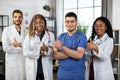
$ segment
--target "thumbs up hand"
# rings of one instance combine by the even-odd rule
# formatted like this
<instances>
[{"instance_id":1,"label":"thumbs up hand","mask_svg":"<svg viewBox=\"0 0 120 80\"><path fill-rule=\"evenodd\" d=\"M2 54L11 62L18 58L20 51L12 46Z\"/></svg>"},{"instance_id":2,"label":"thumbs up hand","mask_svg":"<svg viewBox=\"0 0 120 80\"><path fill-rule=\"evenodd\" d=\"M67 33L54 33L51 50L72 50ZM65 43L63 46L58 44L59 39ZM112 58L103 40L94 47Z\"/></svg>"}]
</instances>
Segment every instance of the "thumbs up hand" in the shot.
<instances>
[{"instance_id":1,"label":"thumbs up hand","mask_svg":"<svg viewBox=\"0 0 120 80\"><path fill-rule=\"evenodd\" d=\"M91 50L94 48L95 44L93 42L91 38L90 38L88 43L87 44L87 48Z\"/></svg>"},{"instance_id":2,"label":"thumbs up hand","mask_svg":"<svg viewBox=\"0 0 120 80\"><path fill-rule=\"evenodd\" d=\"M60 40L56 40L54 43L54 48L59 49L62 44L63 46L63 44Z\"/></svg>"},{"instance_id":3,"label":"thumbs up hand","mask_svg":"<svg viewBox=\"0 0 120 80\"><path fill-rule=\"evenodd\" d=\"M89 39L90 43L94 43L92 42L92 38Z\"/></svg>"},{"instance_id":4,"label":"thumbs up hand","mask_svg":"<svg viewBox=\"0 0 120 80\"><path fill-rule=\"evenodd\" d=\"M41 51L48 51L48 46L45 45L43 41L41 48L40 47Z\"/></svg>"},{"instance_id":5,"label":"thumbs up hand","mask_svg":"<svg viewBox=\"0 0 120 80\"><path fill-rule=\"evenodd\" d=\"M95 50L98 54L99 50L97 45L93 43L92 39L90 38L88 43L87 44L87 48L90 50Z\"/></svg>"},{"instance_id":6,"label":"thumbs up hand","mask_svg":"<svg viewBox=\"0 0 120 80\"><path fill-rule=\"evenodd\" d=\"M20 45L20 44L16 39L15 37L14 40L12 43L13 46L15 47L19 47Z\"/></svg>"}]
</instances>

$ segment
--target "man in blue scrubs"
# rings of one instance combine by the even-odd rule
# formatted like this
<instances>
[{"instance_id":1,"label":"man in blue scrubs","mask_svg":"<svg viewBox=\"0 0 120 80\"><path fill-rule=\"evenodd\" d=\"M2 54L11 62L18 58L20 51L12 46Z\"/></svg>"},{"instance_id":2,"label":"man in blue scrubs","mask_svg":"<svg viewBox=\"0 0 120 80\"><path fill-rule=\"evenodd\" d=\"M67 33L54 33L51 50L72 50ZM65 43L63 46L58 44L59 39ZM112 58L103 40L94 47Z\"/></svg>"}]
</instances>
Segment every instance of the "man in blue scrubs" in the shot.
<instances>
[{"instance_id":1,"label":"man in blue scrubs","mask_svg":"<svg viewBox=\"0 0 120 80\"><path fill-rule=\"evenodd\" d=\"M85 80L85 72L84 74L85 68L85 49L87 44L87 40L86 36L82 33L76 30L78 29L76 29L77 23L78 23L76 14L72 12L70 12L66 14L65 19L65 27L66 25L67 32L61 34L58 38L59 39L54 42L54 52L53 57L57 59L59 59L59 63L58 76L57 75L58 79L56 80Z\"/></svg>"}]
</instances>

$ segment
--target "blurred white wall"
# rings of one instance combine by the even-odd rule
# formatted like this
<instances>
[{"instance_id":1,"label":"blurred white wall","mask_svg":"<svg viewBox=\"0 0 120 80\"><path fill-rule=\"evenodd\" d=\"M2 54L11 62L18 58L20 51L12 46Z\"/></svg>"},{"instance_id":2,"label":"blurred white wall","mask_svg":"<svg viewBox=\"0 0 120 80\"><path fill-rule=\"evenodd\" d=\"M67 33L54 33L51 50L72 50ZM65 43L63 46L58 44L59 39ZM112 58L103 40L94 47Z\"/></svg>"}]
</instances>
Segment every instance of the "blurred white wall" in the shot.
<instances>
[{"instance_id":1,"label":"blurred white wall","mask_svg":"<svg viewBox=\"0 0 120 80\"><path fill-rule=\"evenodd\" d=\"M112 3L113 7L111 8L113 8L112 13L112 23L113 29L119 29L120 31L120 0L113 0L113 5Z\"/></svg>"}]
</instances>

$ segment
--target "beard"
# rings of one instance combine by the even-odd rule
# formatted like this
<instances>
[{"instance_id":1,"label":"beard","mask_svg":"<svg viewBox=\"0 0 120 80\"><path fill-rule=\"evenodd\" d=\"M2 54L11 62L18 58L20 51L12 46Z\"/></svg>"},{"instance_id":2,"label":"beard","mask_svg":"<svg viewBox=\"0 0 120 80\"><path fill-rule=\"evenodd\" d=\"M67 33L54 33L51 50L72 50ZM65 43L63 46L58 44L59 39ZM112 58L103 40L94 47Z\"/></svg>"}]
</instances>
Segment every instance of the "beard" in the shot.
<instances>
[{"instance_id":1,"label":"beard","mask_svg":"<svg viewBox=\"0 0 120 80\"><path fill-rule=\"evenodd\" d=\"M76 29L75 28L73 29L68 30L68 32L74 32Z\"/></svg>"},{"instance_id":2,"label":"beard","mask_svg":"<svg viewBox=\"0 0 120 80\"><path fill-rule=\"evenodd\" d=\"M18 26L20 26L22 22L23 21L17 20L12 22L14 23L14 24Z\"/></svg>"},{"instance_id":3,"label":"beard","mask_svg":"<svg viewBox=\"0 0 120 80\"><path fill-rule=\"evenodd\" d=\"M68 32L73 32L75 30L68 30Z\"/></svg>"}]
</instances>

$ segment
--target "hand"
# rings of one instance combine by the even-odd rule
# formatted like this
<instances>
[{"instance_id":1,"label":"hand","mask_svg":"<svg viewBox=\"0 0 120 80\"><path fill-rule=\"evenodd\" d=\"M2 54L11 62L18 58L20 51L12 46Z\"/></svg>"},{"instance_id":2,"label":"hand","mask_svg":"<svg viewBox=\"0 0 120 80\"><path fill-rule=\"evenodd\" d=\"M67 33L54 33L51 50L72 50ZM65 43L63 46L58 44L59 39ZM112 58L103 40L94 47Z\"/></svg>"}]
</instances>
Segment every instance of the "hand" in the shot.
<instances>
[{"instance_id":1,"label":"hand","mask_svg":"<svg viewBox=\"0 0 120 80\"><path fill-rule=\"evenodd\" d=\"M14 38L14 40L12 44L14 47L20 47L20 43Z\"/></svg>"},{"instance_id":2,"label":"hand","mask_svg":"<svg viewBox=\"0 0 120 80\"><path fill-rule=\"evenodd\" d=\"M98 49L97 45L93 43L92 39L90 38L88 43L87 44L88 49L90 50L94 50L98 53L99 50Z\"/></svg>"},{"instance_id":3,"label":"hand","mask_svg":"<svg viewBox=\"0 0 120 80\"><path fill-rule=\"evenodd\" d=\"M54 43L54 48L56 48L58 50L61 46L62 45L64 44L59 40L56 40Z\"/></svg>"},{"instance_id":4,"label":"hand","mask_svg":"<svg viewBox=\"0 0 120 80\"><path fill-rule=\"evenodd\" d=\"M41 51L40 54L41 58L42 57L46 55L46 52L45 51Z\"/></svg>"},{"instance_id":5,"label":"hand","mask_svg":"<svg viewBox=\"0 0 120 80\"><path fill-rule=\"evenodd\" d=\"M40 47L41 51L48 51L48 48L44 43L43 41L41 48Z\"/></svg>"},{"instance_id":6,"label":"hand","mask_svg":"<svg viewBox=\"0 0 120 80\"><path fill-rule=\"evenodd\" d=\"M94 44L91 38L90 38L88 43L87 44L88 49L92 50L94 46Z\"/></svg>"},{"instance_id":7,"label":"hand","mask_svg":"<svg viewBox=\"0 0 120 80\"><path fill-rule=\"evenodd\" d=\"M59 50L56 48L53 49L54 53L55 52Z\"/></svg>"}]
</instances>

